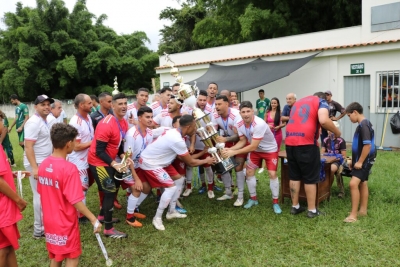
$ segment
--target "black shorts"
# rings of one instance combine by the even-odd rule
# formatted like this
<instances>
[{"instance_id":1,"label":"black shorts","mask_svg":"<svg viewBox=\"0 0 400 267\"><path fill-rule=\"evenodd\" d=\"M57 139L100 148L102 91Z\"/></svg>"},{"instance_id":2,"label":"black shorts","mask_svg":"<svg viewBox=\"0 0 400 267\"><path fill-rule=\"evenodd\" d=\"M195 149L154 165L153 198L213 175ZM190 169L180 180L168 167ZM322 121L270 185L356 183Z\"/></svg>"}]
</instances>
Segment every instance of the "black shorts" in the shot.
<instances>
[{"instance_id":1,"label":"black shorts","mask_svg":"<svg viewBox=\"0 0 400 267\"><path fill-rule=\"evenodd\" d=\"M312 145L306 145L304 146L286 146L287 157L289 170L289 176L290 180L298 181L302 181L306 184L317 184L320 180L320 169L321 165L320 158L320 152L318 146Z\"/></svg>"},{"instance_id":2,"label":"black shorts","mask_svg":"<svg viewBox=\"0 0 400 267\"><path fill-rule=\"evenodd\" d=\"M115 173L115 169L111 167L107 166L94 166L89 164L89 168L98 186L98 190L107 193L115 193L117 188L119 188L120 184L120 182L114 178Z\"/></svg>"},{"instance_id":3,"label":"black shorts","mask_svg":"<svg viewBox=\"0 0 400 267\"><path fill-rule=\"evenodd\" d=\"M369 163L364 163L366 164L363 164L361 169L355 169L353 168L351 172L351 176L357 177L357 178L361 180L361 182L368 181L369 173L370 175L371 168L373 164Z\"/></svg>"}]
</instances>

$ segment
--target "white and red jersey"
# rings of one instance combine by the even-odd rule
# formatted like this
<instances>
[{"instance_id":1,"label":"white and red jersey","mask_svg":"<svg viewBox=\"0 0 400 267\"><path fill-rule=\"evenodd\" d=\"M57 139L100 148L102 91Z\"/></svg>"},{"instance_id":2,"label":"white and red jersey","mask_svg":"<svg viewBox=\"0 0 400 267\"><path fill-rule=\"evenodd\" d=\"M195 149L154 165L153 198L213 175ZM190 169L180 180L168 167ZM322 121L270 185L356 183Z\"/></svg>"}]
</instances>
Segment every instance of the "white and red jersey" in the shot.
<instances>
[{"instance_id":1,"label":"white and red jersey","mask_svg":"<svg viewBox=\"0 0 400 267\"><path fill-rule=\"evenodd\" d=\"M141 133L139 130L139 126L135 126L131 128L130 128L126 134L125 137L124 148L124 152L126 152L130 146L132 153L131 157L134 162L134 169L138 168L138 164L140 156L144 149L153 141L153 137L152 130L148 128L146 128L146 132L144 136L143 137Z\"/></svg>"},{"instance_id":2,"label":"white and red jersey","mask_svg":"<svg viewBox=\"0 0 400 267\"><path fill-rule=\"evenodd\" d=\"M212 104L209 104L208 100L207 103L208 104L206 104L204 112L207 114L211 114L215 112L215 98L214 101Z\"/></svg>"},{"instance_id":3,"label":"white and red jersey","mask_svg":"<svg viewBox=\"0 0 400 267\"><path fill-rule=\"evenodd\" d=\"M243 118L241 118L239 110L233 109L234 108L229 108L228 114L227 118L223 118L216 112L213 113L212 120L214 126L217 130L219 129L221 133L222 134L220 135L225 137L234 135L234 131L235 125Z\"/></svg>"},{"instance_id":4,"label":"white and red jersey","mask_svg":"<svg viewBox=\"0 0 400 267\"><path fill-rule=\"evenodd\" d=\"M255 151L262 152L277 152L278 148L274 135L271 131L267 123L262 119L256 116L254 116L250 127L246 127L246 126L243 120L240 120L235 126L237 130L240 137L245 136L250 144L252 140L261 140L258 147Z\"/></svg>"},{"instance_id":5,"label":"white and red jersey","mask_svg":"<svg viewBox=\"0 0 400 267\"><path fill-rule=\"evenodd\" d=\"M77 129L78 133L76 140L80 143L86 143L91 141L94 137L94 130L91 118L89 115L87 118L83 118L81 115L75 114L70 120L69 124ZM78 151L74 151L68 155L68 161L76 165L79 170L84 170L89 168L88 162L88 155L89 147L86 149Z\"/></svg>"},{"instance_id":6,"label":"white and red jersey","mask_svg":"<svg viewBox=\"0 0 400 267\"><path fill-rule=\"evenodd\" d=\"M163 111L161 110L167 110L167 105L164 107L163 107L161 102L159 101L155 101L157 102L153 102L150 106L150 107L153 111L153 118L155 117Z\"/></svg>"},{"instance_id":7,"label":"white and red jersey","mask_svg":"<svg viewBox=\"0 0 400 267\"><path fill-rule=\"evenodd\" d=\"M50 156L41 163L38 172L38 176L37 190L40 195L40 199L43 213L43 222L46 239L46 244L48 251L54 254L67 254L75 251L80 248L80 239L77 209L73 206L84 199L83 190L77 190L81 188L81 182L78 170L75 165L61 158Z\"/></svg>"},{"instance_id":8,"label":"white and red jersey","mask_svg":"<svg viewBox=\"0 0 400 267\"><path fill-rule=\"evenodd\" d=\"M188 150L183 137L178 129L171 129L166 131L159 137L153 142L147 146L141 154L139 161L139 167L144 170L154 170L154 169L167 167L169 165L173 162L177 155L184 156L189 154Z\"/></svg>"},{"instance_id":9,"label":"white and red jersey","mask_svg":"<svg viewBox=\"0 0 400 267\"><path fill-rule=\"evenodd\" d=\"M171 117L171 114L167 111L169 110L162 110L162 112L156 116L154 117L153 115L153 121L155 126L168 127L172 128L173 127L172 124L173 117Z\"/></svg>"},{"instance_id":10,"label":"white and red jersey","mask_svg":"<svg viewBox=\"0 0 400 267\"><path fill-rule=\"evenodd\" d=\"M127 105L127 111L124 117L124 118L127 122L130 128L135 125L130 123L129 122L129 118L133 118L136 122L138 119L137 113L138 109L136 106L136 103L132 103Z\"/></svg>"}]
</instances>

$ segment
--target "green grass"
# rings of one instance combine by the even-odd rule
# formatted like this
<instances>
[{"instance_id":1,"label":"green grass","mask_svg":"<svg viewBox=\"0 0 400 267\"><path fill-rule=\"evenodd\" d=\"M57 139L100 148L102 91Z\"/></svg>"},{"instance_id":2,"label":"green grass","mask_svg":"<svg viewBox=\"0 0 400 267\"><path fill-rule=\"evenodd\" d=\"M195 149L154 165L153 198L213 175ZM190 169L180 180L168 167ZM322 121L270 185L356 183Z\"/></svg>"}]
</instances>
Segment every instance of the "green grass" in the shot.
<instances>
[{"instance_id":1,"label":"green grass","mask_svg":"<svg viewBox=\"0 0 400 267\"><path fill-rule=\"evenodd\" d=\"M400 152L391 152L379 151L376 163L369 181L370 194L369 205L369 216L364 218L353 224L346 224L342 222L350 209L350 197L348 186L349 178L345 177L346 195L344 199L336 198L338 191L334 183L332 201L321 203L320 208L328 215L310 220L303 214L296 216L289 215L291 200L287 199L282 207L283 213L278 216L273 213L271 206L271 196L266 172L259 176L258 193L260 204L249 210L233 207L234 200L221 202L208 199L206 195L198 195L196 190L182 202L188 211L188 218L168 221L164 218L165 232L155 230L151 223L157 207L154 198L146 199L140 210L149 217L143 221L144 227L140 229L134 229L123 223L116 224L116 228L129 234L128 238L124 240L102 239L115 266L303 266L400 266L400 259L397 254L400 250L399 237L399 183L397 167ZM49 262L44 240L36 240L32 238L33 224L32 196L28 180L24 179L24 197L30 204L24 212L24 218L18 225L21 233L20 248L17 252L19 266L48 266ZM105 261L92 230L92 226L88 224L80 227L83 252L79 266L105 266ZM96 187L91 187L88 196L88 207L96 214L98 207ZM18 169L22 168L22 149L18 146L15 131L11 135ZM124 192L120 191L119 198L124 208L114 213L115 218L125 219L126 204Z\"/></svg>"}]
</instances>

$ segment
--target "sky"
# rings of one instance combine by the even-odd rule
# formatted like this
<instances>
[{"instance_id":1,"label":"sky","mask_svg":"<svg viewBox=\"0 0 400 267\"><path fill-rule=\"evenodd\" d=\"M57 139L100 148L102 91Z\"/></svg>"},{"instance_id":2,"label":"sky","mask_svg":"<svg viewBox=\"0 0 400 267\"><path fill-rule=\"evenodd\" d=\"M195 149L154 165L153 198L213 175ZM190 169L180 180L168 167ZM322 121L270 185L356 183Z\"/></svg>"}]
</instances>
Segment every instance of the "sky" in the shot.
<instances>
[{"instance_id":1,"label":"sky","mask_svg":"<svg viewBox=\"0 0 400 267\"><path fill-rule=\"evenodd\" d=\"M160 38L159 34L159 30L163 28L163 25L170 25L170 22L166 20L159 20L159 15L161 11L167 7L179 8L180 6L177 0L94 0L86 0L86 4L89 11L98 17L102 14L106 14L109 18L104 23L105 25L111 27L117 34L128 34L137 31L144 31L152 43L146 45L156 52ZM5 12L15 12L17 2L22 2L23 6L36 7L36 0L0 0L0 17L3 17ZM67 8L71 11L77 0L63 0L65 3ZM0 27L4 29L5 27L4 23L0 21Z\"/></svg>"}]
</instances>

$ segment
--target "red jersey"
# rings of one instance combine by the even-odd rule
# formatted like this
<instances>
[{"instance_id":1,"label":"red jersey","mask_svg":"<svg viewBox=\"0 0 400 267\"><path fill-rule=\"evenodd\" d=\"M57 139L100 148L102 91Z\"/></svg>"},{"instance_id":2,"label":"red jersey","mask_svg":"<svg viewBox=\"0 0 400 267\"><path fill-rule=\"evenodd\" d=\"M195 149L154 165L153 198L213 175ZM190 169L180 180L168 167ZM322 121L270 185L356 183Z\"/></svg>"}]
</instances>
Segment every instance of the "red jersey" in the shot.
<instances>
[{"instance_id":1,"label":"red jersey","mask_svg":"<svg viewBox=\"0 0 400 267\"><path fill-rule=\"evenodd\" d=\"M101 121L98 124L95 131L94 140L99 141L107 142L107 144L105 152L109 155L111 159L115 159L118 153L119 147L128 129L128 125L126 120L122 119L117 121L117 118L112 115L108 115ZM96 154L96 142L92 142L89 150L88 159L88 163L94 166L107 166L109 165L99 158Z\"/></svg>"},{"instance_id":2,"label":"red jersey","mask_svg":"<svg viewBox=\"0 0 400 267\"><path fill-rule=\"evenodd\" d=\"M40 195L43 214L43 222L46 239L46 244L48 251L54 254L65 254L73 252L80 249L80 238L77 211L73 205L83 200L84 196L81 187L81 182L78 169L73 163L69 162L62 158L58 158L50 156L39 165L38 176L37 190Z\"/></svg>"},{"instance_id":3,"label":"red jersey","mask_svg":"<svg viewBox=\"0 0 400 267\"><path fill-rule=\"evenodd\" d=\"M295 102L291 109L289 120L286 127L286 135L285 144L291 146L317 145L317 141L319 137L319 130L320 126L318 118L318 110L321 108L326 108L329 112L329 108L326 101L315 96L309 96L299 100Z\"/></svg>"},{"instance_id":4,"label":"red jersey","mask_svg":"<svg viewBox=\"0 0 400 267\"><path fill-rule=\"evenodd\" d=\"M21 213L15 202L0 192L0 211L1 217L0 224L0 228L6 227L14 224L19 221L23 218ZM7 183L14 192L16 192L14 181L11 168L6 156L3 148L0 143L0 175L3 180Z\"/></svg>"}]
</instances>

